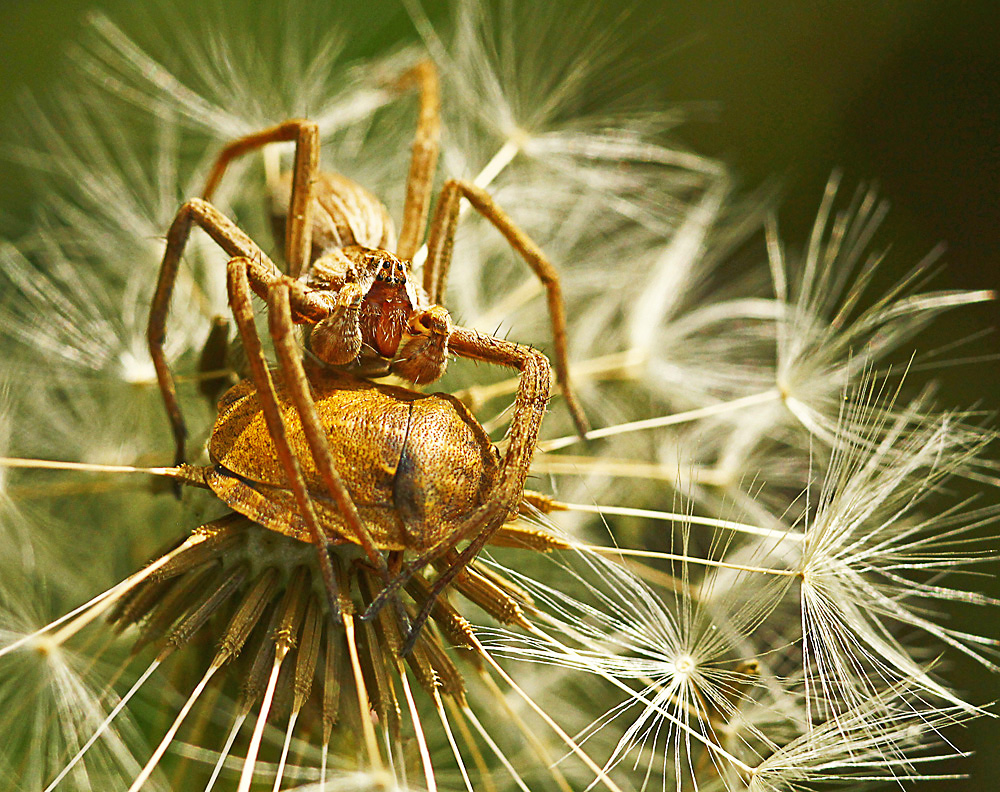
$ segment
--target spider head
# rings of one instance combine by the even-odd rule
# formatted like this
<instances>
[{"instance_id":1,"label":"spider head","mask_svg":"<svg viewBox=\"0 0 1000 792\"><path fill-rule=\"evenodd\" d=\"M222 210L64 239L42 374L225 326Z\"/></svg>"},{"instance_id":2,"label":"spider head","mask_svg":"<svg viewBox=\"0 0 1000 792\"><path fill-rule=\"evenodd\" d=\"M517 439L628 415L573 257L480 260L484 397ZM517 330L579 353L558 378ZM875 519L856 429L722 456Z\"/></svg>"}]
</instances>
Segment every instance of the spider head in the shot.
<instances>
[{"instance_id":1,"label":"spider head","mask_svg":"<svg viewBox=\"0 0 1000 792\"><path fill-rule=\"evenodd\" d=\"M413 287L408 279L409 269L408 263L383 250L368 250L366 266L369 272L374 271L374 280L363 300L359 319L363 342L373 348L381 357L392 358L396 353L404 330L417 302Z\"/></svg>"},{"instance_id":2,"label":"spider head","mask_svg":"<svg viewBox=\"0 0 1000 792\"><path fill-rule=\"evenodd\" d=\"M408 262L402 260L383 250L373 250L370 257L373 267L377 267L375 275L375 284L382 284L387 288L405 288L408 280Z\"/></svg>"}]
</instances>

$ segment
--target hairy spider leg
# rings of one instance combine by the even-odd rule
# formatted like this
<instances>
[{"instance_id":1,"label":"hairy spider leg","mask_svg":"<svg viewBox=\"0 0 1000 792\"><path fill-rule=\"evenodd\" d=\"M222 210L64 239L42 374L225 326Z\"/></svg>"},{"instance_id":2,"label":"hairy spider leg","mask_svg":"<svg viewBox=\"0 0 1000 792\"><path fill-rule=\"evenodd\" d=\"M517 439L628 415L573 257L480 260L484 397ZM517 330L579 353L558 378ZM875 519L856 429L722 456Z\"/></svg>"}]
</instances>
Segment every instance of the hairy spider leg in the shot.
<instances>
[{"instance_id":1,"label":"hairy spider leg","mask_svg":"<svg viewBox=\"0 0 1000 792\"><path fill-rule=\"evenodd\" d=\"M394 85L402 91L416 85L418 90L420 106L416 130L411 152L410 166L407 181L402 225L396 251L397 257L409 261L421 246L426 228L440 143L440 92L437 70L432 61L424 60L400 76Z\"/></svg>"},{"instance_id":2,"label":"hairy spider leg","mask_svg":"<svg viewBox=\"0 0 1000 792\"><path fill-rule=\"evenodd\" d=\"M282 280L271 284L268 295L268 309L269 331L273 341L284 386L290 395L301 423L302 429L317 469L333 501L371 563L380 572L386 586L391 581L385 557L378 551L368 530L364 525L344 480L336 469L328 438L317 411L301 356L295 340L288 282ZM395 599L397 615L404 632L408 630L409 622L401 600ZM275 397L272 390L265 398L275 404ZM254 379L259 391L261 383Z\"/></svg>"},{"instance_id":3,"label":"hairy spider leg","mask_svg":"<svg viewBox=\"0 0 1000 792\"><path fill-rule=\"evenodd\" d=\"M443 188L429 233L427 261L424 266L423 285L431 304L440 304L443 299L462 197L495 226L537 275L546 290L551 323L553 328L556 377L578 432L585 437L590 425L570 383L565 312L559 275L537 244L515 224L484 189L464 180L449 180ZM310 255L313 188L318 176L318 130L312 121L292 120L231 142L220 153L205 188L205 198L209 197L217 186L230 162L237 157L273 142L295 141L295 162L286 236L286 252L290 275L297 276ZM408 176L402 224L396 255L409 261L421 246L427 221L440 138L440 91L437 70L430 60L421 61L388 84L400 92L417 87L420 105Z\"/></svg>"},{"instance_id":4,"label":"hairy spider leg","mask_svg":"<svg viewBox=\"0 0 1000 792\"><path fill-rule=\"evenodd\" d=\"M294 119L233 141L225 146L216 160L203 192L206 201L213 195L230 163L235 159L271 143L295 142L293 178L285 241L289 275L297 278L309 262L311 251L313 201L319 166L319 136L317 124L308 120ZM397 251L399 258L410 259L422 243L428 216L434 176L439 150L440 126L440 91L436 68L431 61L422 60L387 84L401 93L416 86L419 96L419 115L412 149L403 214L403 221Z\"/></svg>"},{"instance_id":5,"label":"hairy spider leg","mask_svg":"<svg viewBox=\"0 0 1000 792\"><path fill-rule=\"evenodd\" d=\"M327 548L327 541L321 529L317 515L303 478L299 464L288 442L287 430L277 402L272 379L255 325L251 293L247 272L251 263L246 259L238 257L231 260L227 267L227 289L232 311L246 354L263 415L290 488L294 496L300 513L306 523L312 542L315 546L332 616L339 621L340 615L338 582Z\"/></svg>"},{"instance_id":6,"label":"hairy spider leg","mask_svg":"<svg viewBox=\"0 0 1000 792\"><path fill-rule=\"evenodd\" d=\"M171 426L175 442L175 466L186 462L185 448L186 430L172 374L166 359L164 348L167 316L181 258L193 224L200 227L231 257L244 257L249 263L251 281L266 292L266 286L281 276L278 269L249 236L209 203L200 199L191 199L182 205L168 231L166 246L152 303L147 329L147 340L159 387Z\"/></svg>"},{"instance_id":7,"label":"hairy spider leg","mask_svg":"<svg viewBox=\"0 0 1000 792\"><path fill-rule=\"evenodd\" d=\"M580 437L585 437L590 426L570 382L568 359L566 319L560 279L557 271L536 243L516 225L496 203L487 191L468 181L451 179L446 182L439 197L428 240L428 254L423 273L423 287L432 303L440 304L444 298L445 287L453 251L461 198L463 197L502 234L511 246L526 262L542 283L546 291L554 342L554 360L556 377Z\"/></svg>"},{"instance_id":8,"label":"hairy spider leg","mask_svg":"<svg viewBox=\"0 0 1000 792\"><path fill-rule=\"evenodd\" d=\"M292 186L285 243L285 258L290 276L296 278L309 262L312 244L312 221L314 186L319 165L319 154L320 144L318 127L313 121L294 119L236 140L225 146L219 155L203 190L203 199L209 200L220 182L230 162L235 158L271 143L295 141L295 149Z\"/></svg>"},{"instance_id":9,"label":"hairy spider leg","mask_svg":"<svg viewBox=\"0 0 1000 792\"><path fill-rule=\"evenodd\" d=\"M412 623L404 648L404 655L411 649L431 612L435 600L459 572L468 566L521 502L527 476L550 393L551 381L551 365L543 354L531 348L461 327L453 327L448 341L450 350L458 356L517 369L520 373L512 420L508 435L508 446L495 482L484 503L448 536L438 542L406 565L400 572L376 597L363 615L362 619L370 619L383 607L390 597L416 573L467 539L472 540L458 555L454 562L434 582L424 606Z\"/></svg>"}]
</instances>

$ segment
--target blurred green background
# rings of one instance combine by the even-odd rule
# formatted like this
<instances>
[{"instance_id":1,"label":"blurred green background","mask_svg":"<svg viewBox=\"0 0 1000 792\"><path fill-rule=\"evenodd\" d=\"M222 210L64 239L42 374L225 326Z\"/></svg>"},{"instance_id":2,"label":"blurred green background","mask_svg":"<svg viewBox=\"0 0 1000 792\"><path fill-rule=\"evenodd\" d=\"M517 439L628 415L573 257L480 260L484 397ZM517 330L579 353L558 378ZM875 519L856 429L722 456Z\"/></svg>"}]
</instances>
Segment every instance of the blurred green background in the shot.
<instances>
[{"instance_id":1,"label":"blurred green background","mask_svg":"<svg viewBox=\"0 0 1000 792\"><path fill-rule=\"evenodd\" d=\"M860 181L875 181L893 207L879 239L892 245L884 282L891 283L941 241L947 244L944 273L931 284L936 288L1000 288L1000 5L994 0L963 2L956 0L769 0L753 3L706 1L696 3L643 0L628 5L639 28L637 60L648 63L645 75L664 101L689 104L695 117L680 133L693 149L720 157L733 166L744 189L771 182L781 187L781 227L788 240L803 242L830 172L842 168L847 193ZM58 79L63 43L74 38L86 10L99 7L115 17L139 0L0 0L0 114L10 113L18 95ZM1000 726L981 721L956 742L961 749L976 749L976 757L961 768L973 774L970 780L919 786L927 790L994 790L1000 775ZM943 387L944 404L1000 407L1000 362L995 357L955 369ZM416 37L403 10L390 3L370 4L375 40L390 42ZM994 303L947 315L948 338L960 337L1000 323L1000 313ZM969 666L950 676L978 702L998 698L997 680ZM23 207L17 181L0 179L0 207L10 211ZM258 5L253 0L232 0L232 12L253 18ZM976 345L975 352L996 355L1000 349L995 334ZM424 2L433 20L447 16L448 3ZM176 6L197 10L198 2L179 0ZM619 5L601 0L613 17Z\"/></svg>"},{"instance_id":2,"label":"blurred green background","mask_svg":"<svg viewBox=\"0 0 1000 792\"><path fill-rule=\"evenodd\" d=\"M890 263L903 272L939 243L947 243L946 271L938 286L1000 289L1000 5L994 0L768 0L752 3L705 0L697 3L644 0L623 4L600 0L611 19L624 4L639 32L637 59L648 64L642 80L653 84L664 101L686 103L696 116L681 134L694 149L724 158L748 189L770 178L782 187L781 223L789 239L801 239L813 218L825 182L834 168L844 169L846 191L861 181L875 181L893 207L881 238L894 244ZM59 73L63 43L73 39L87 9L100 8L114 16L144 3L133 0L0 0L0 109L6 110L24 88L40 88ZM415 36L404 11L397 3L348 0L343 6L369 7L372 20L364 40L390 42ZM971 331L1000 320L996 306L987 306L952 317ZM255 18L261 0L232 0L232 14ZM439 0L423 0L431 19L445 18L450 4ZM1000 388L999 365L980 369L990 392ZM18 202L17 184L0 183L0 203ZM171 5L197 13L198 2L179 0Z\"/></svg>"}]
</instances>

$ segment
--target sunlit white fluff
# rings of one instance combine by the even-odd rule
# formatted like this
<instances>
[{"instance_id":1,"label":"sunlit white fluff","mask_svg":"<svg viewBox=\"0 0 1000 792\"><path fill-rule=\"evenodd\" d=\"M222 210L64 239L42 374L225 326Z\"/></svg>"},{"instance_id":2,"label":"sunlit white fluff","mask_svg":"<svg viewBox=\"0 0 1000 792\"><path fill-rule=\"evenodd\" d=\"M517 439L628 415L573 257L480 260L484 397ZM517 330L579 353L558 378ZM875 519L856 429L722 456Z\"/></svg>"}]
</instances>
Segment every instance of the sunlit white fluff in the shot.
<instances>
[{"instance_id":1,"label":"sunlit white fluff","mask_svg":"<svg viewBox=\"0 0 1000 792\"><path fill-rule=\"evenodd\" d=\"M569 304L571 354L584 372L590 359L627 350L621 333L640 295L682 301L700 281L705 238L714 233L730 190L726 170L717 162L691 153L670 139L670 131L685 118L681 110L651 113L643 108L642 85L628 82L628 53L638 35L628 24L588 11L576 12L572 33L559 24L560 9L546 4L530 6L455 4L450 29L433 27L415 1L407 5L443 77L446 131L443 158L445 174L480 179L502 153L507 164L490 179L489 188L499 205L539 244L564 277L563 286ZM516 327L520 337L547 348L550 336L542 293L527 270L488 223L469 213L460 226L447 303L458 319L488 330ZM591 375L581 374L577 384L597 417L604 408L604 398L592 392ZM643 321L654 325L659 306L653 305ZM508 307L514 294L521 295L517 314Z\"/></svg>"},{"instance_id":2,"label":"sunlit white fluff","mask_svg":"<svg viewBox=\"0 0 1000 792\"><path fill-rule=\"evenodd\" d=\"M936 762L962 755L941 736L941 730L954 726L968 719L968 713L958 706L932 706L921 700L916 690L904 684L893 687L818 725L780 749L754 768L745 788L753 792L780 792L809 788L817 782L862 784L866 782L941 779L956 778L945 771L936 770Z\"/></svg>"},{"instance_id":3,"label":"sunlit white fluff","mask_svg":"<svg viewBox=\"0 0 1000 792\"><path fill-rule=\"evenodd\" d=\"M349 31L364 29L360 24L350 27L346 7L313 7L308 15L289 14L282 3L265 4L255 9L255 19L249 20L222 3L208 3L200 9L197 19L186 18L165 3L145 7L143 23L170 30L171 37L137 44L114 22L100 13L91 16L91 30L74 53L79 70L146 113L182 120L186 127L218 139L236 138L289 118L308 116L319 123L325 136L346 124L367 117L389 97L373 78L374 68L352 69L343 54Z\"/></svg>"},{"instance_id":4,"label":"sunlit white fluff","mask_svg":"<svg viewBox=\"0 0 1000 792\"><path fill-rule=\"evenodd\" d=\"M107 688L109 678L117 672L107 661L98 662L88 653L51 641L47 635L35 637L4 659L0 683L0 731L5 736L0 747L0 773L19 788L41 790L91 734L118 697ZM134 753L142 743L142 737L129 714L124 715L116 731L107 733L93 748L88 764L78 766L68 779L73 789L114 789L139 769ZM45 590L8 568L0 585L0 651L24 637L43 621L48 600Z\"/></svg>"},{"instance_id":5,"label":"sunlit white fluff","mask_svg":"<svg viewBox=\"0 0 1000 792\"><path fill-rule=\"evenodd\" d=\"M739 715L757 683L756 672L740 670L738 660L755 661L757 650L743 641L769 619L791 583L788 575L743 571L738 584L718 592L712 574L705 574L698 556L700 543L692 540L690 526L678 525L674 549L678 554L670 565L678 588L664 600L618 562L584 551L572 568L564 567L559 574L528 576L504 569L532 594L540 628L527 636L498 631L489 643L504 655L597 675L611 685L620 702L585 730L595 740L608 728L621 735L605 763L608 768L627 762L646 766L644 787L661 783L680 787L694 774L693 766L714 767L729 778L743 764L738 758L770 744L768 736ZM709 551L710 563L726 557L724 540Z\"/></svg>"},{"instance_id":6,"label":"sunlit white fluff","mask_svg":"<svg viewBox=\"0 0 1000 792\"><path fill-rule=\"evenodd\" d=\"M718 284L719 266L761 215L760 206L734 214L724 167L672 145L667 134L684 116L611 101L581 116L586 89L619 73L617 37L581 14L569 32L554 10L512 15L511 7L464 3L455 12L452 31L432 27L409 6L446 80L444 174L479 177L565 273L575 371L598 426L714 409L682 425L598 437L581 451L574 485L554 479L560 495L663 510L680 489L713 514L743 513L763 539L712 532L693 541L685 528L645 519L614 528L642 543L676 546L691 559L672 568L698 596L662 596L613 565L585 555L562 587L534 568L518 568L548 618L552 641L537 635L498 638L517 657L559 664L546 672L518 663L528 689L547 691L554 707L568 670L595 672L607 683L587 716L576 706L552 712L585 723L604 710L586 740L632 785L719 775L735 790L749 778L768 791L833 771L841 745L883 768L898 760L905 742L884 725L903 699L885 692L902 670L914 671L923 688L901 709L929 725L948 721L928 699L955 697L890 629L916 627L989 663L990 646L942 626L911 602L958 596L923 575L971 557L933 555L936 538L953 539L986 513L917 514L942 472L959 472L980 448L962 416L934 416L927 401L901 410L838 410L844 386L878 365L921 324L946 308L986 298L986 293L891 294L870 311L857 309L869 269L859 275L878 213L867 196L831 226L832 187L804 256L788 254L772 229L769 252L775 294L766 295L757 272ZM194 21L160 8L166 34L135 44L115 24L99 16L74 60L83 75L50 116L27 105L31 136L14 150L48 204L3 265L11 292L25 297L0 309L4 340L19 342L18 362L55 376L16 382L17 449L94 461L129 461L167 448L165 419L150 380L143 325L165 230L181 200L197 193L220 142L298 114L320 121L325 137L324 161L382 195L398 218L415 99L388 95L381 82L419 54L411 49L347 69L343 30L353 30L334 3L309 16L308 30L265 14L272 38L255 41L257 21L233 16L216 26L222 2ZM540 287L494 229L466 215L447 303L461 322L546 347L550 337ZM50 513L72 501L49 495L30 517L48 546L64 540L71 551L50 565L56 577L72 564L125 574L152 552L156 532L198 522L175 506L112 484L113 494L59 522ZM225 312L220 286L224 258L196 232L184 265L167 337L169 355L186 375L211 315ZM218 200L270 253L277 246L262 223L263 179L257 158L247 158L224 183ZM458 367L453 383L484 385L495 375L486 367ZM799 492L830 467L819 513ZM864 514L858 494L872 486L889 516ZM836 710L840 741L809 719ZM799 605L808 608L806 669L802 667ZM760 568L702 573L699 560ZM791 573L802 567L804 598L787 596ZM757 657L761 669L754 677L734 671L734 662ZM550 437L563 419L555 401L545 424ZM859 681L852 652L878 672ZM882 612L858 612L873 590ZM365 776L344 783L399 782ZM761 402L732 408L731 401L749 397Z\"/></svg>"},{"instance_id":7,"label":"sunlit white fluff","mask_svg":"<svg viewBox=\"0 0 1000 792\"><path fill-rule=\"evenodd\" d=\"M199 191L205 162L191 164L182 154L186 142L178 126L167 121L148 127L132 118L118 105L100 105L98 88L83 81L45 104L27 103L18 128L23 132L12 152L45 201L38 204L36 217L16 242L0 246L0 278L4 284L0 315L3 336L21 346L16 375L56 367L62 375L136 385L155 381L144 332L163 248L163 236L183 199ZM211 317L225 312L223 266L226 257L196 233L179 274L175 307L168 325L167 349L172 358L196 349L203 343ZM122 137L122 130L139 123L135 136Z\"/></svg>"},{"instance_id":8,"label":"sunlit white fluff","mask_svg":"<svg viewBox=\"0 0 1000 792\"><path fill-rule=\"evenodd\" d=\"M769 260L776 297L787 305L788 312L777 324L777 385L790 412L810 433L828 444L851 436L850 428L844 425L837 405L840 393L864 377L872 366L884 367L893 363L891 354L911 352L904 346L920 330L949 309L993 299L993 291L960 291L916 292L934 256L916 266L907 278L865 308L865 294L884 253L872 249L872 239L887 209L872 190L858 189L850 205L834 213L840 178L834 177L829 183L806 250L794 269L773 226L768 233Z\"/></svg>"},{"instance_id":9,"label":"sunlit white fluff","mask_svg":"<svg viewBox=\"0 0 1000 792\"><path fill-rule=\"evenodd\" d=\"M707 470L703 478L748 508L744 484L759 482L763 499L774 504L804 485L805 458L822 467L831 445L858 442L892 398L896 385L886 384L870 420L857 411L840 411L841 396L875 371L888 371L913 353L906 345L917 332L949 309L993 299L991 291L916 292L929 263L918 265L911 276L865 308L866 292L882 256L872 250L872 239L885 211L872 192L860 190L852 203L833 217L838 189L836 177L828 186L806 250L800 257L788 253L773 223L767 228L768 256L775 298L718 299L716 293L700 294L700 305L662 296L655 288L632 302L633 307L659 305L662 311L635 311L627 349L639 363L633 363L632 374L638 385L663 401L658 404L661 420L607 428L609 438L620 433L619 448L627 449L628 433L637 429L652 433L662 425L662 445L674 444L675 426L689 421L700 454L690 462ZM661 277L661 286L684 295L675 282ZM956 420L951 428L969 438ZM799 458L788 470L786 461Z\"/></svg>"},{"instance_id":10,"label":"sunlit white fluff","mask_svg":"<svg viewBox=\"0 0 1000 792\"><path fill-rule=\"evenodd\" d=\"M995 601L971 590L953 587L949 579L988 560L988 538L975 540L975 532L997 520L997 508L941 503L943 482L962 472L993 434L981 429L977 438L967 430L956 415L927 416L919 399L899 411L892 419L861 397L861 406L847 404L843 426L867 425L867 434L836 446L813 512L805 522L801 566L801 595L804 662L813 705L820 714L854 708L904 679L924 694L959 704L960 700L916 661L905 644L915 641L915 630L994 669L998 641L943 624L934 607L951 601L995 606Z\"/></svg>"},{"instance_id":11,"label":"sunlit white fluff","mask_svg":"<svg viewBox=\"0 0 1000 792\"><path fill-rule=\"evenodd\" d=\"M458 142L446 150L446 170L470 176L500 149L509 143L517 152L517 177L505 180L512 206L549 216L566 211L566 198L576 205L583 191L604 196L605 226L618 214L663 233L676 229L691 202L724 177L724 168L717 162L685 150L665 136L685 119L682 110L649 112L644 106L644 85L630 80L629 48L639 46L637 32L622 19L612 19L595 9L576 9L571 31L561 22L566 10L557 4L532 5L459 3L453 6L450 30L445 34L433 28L417 1L411 0L406 4L429 50L446 77L446 119Z\"/></svg>"},{"instance_id":12,"label":"sunlit white fluff","mask_svg":"<svg viewBox=\"0 0 1000 792\"><path fill-rule=\"evenodd\" d=\"M598 18L578 19L573 40L567 40L556 9L486 9L470 2L456 5L449 33L434 29L416 2L407 6L443 74L445 126L442 150L445 174L484 178L499 203L540 244L559 269L571 271L563 286L574 305L571 341L576 357L613 352L607 332L592 346L587 337L614 323L637 296L606 277L623 266L635 272L648 302L668 293L680 301L704 276L693 271L729 191L723 167L672 144L666 134L684 119L679 111L640 111L642 86L614 87L628 48L628 26ZM344 172L374 190L398 213L412 126L412 98L393 96L384 83L416 56L406 53L353 70L345 68L347 17L325 27L317 17L306 32L269 5L259 12L274 23L266 38L254 37L245 22L210 3L204 13L221 16L219 26L177 18L164 6L150 13L174 32L173 43L143 42L155 52L148 55L111 21L97 15L76 60L92 93L131 108L135 115L166 121L222 142L298 115L318 120L326 139L325 166ZM485 328L498 305L509 306L488 329L516 321L520 340L549 345L547 316L537 288L519 299L522 307L513 315L509 299L534 280L497 232L469 218L462 222L448 305L458 320ZM238 167L228 187L259 195L261 182L240 178L239 173L260 178L250 159ZM269 233L252 222L247 229L270 251ZM605 100L581 115L598 85ZM664 308L654 306L642 312L648 323ZM469 244L469 223L475 231L476 244Z\"/></svg>"}]
</instances>

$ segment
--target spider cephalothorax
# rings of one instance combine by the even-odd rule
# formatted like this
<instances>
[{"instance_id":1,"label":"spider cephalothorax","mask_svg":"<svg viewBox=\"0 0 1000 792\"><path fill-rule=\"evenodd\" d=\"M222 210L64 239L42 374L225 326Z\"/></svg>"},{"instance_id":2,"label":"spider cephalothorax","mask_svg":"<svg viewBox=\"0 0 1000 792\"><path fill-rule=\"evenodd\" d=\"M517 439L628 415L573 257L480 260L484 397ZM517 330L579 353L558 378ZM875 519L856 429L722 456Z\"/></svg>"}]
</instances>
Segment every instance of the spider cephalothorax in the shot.
<instances>
[{"instance_id":1,"label":"spider cephalothorax","mask_svg":"<svg viewBox=\"0 0 1000 792\"><path fill-rule=\"evenodd\" d=\"M374 282L362 301L359 320L362 343L371 347L382 357L391 358L395 355L408 320L415 307L415 297L408 281L405 264L385 251L365 251L366 258L378 260L379 266Z\"/></svg>"},{"instance_id":2,"label":"spider cephalothorax","mask_svg":"<svg viewBox=\"0 0 1000 792\"><path fill-rule=\"evenodd\" d=\"M322 362L335 366L343 366L361 357L369 372L380 365L386 373L391 366L412 314L428 302L416 291L409 277L408 264L387 251L351 245L324 253L314 261L301 281L312 292L329 296L331 314L314 325L310 334L310 348Z\"/></svg>"}]
</instances>

